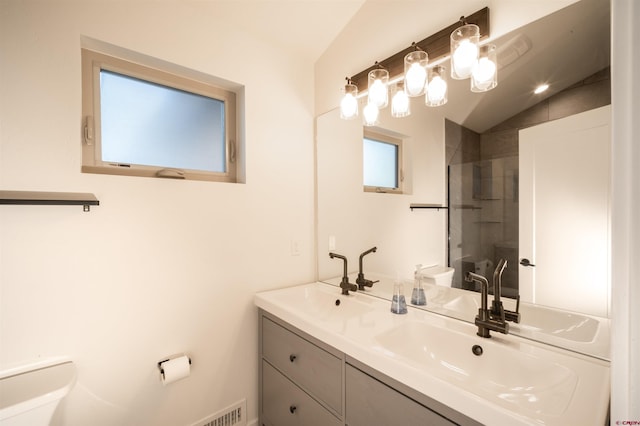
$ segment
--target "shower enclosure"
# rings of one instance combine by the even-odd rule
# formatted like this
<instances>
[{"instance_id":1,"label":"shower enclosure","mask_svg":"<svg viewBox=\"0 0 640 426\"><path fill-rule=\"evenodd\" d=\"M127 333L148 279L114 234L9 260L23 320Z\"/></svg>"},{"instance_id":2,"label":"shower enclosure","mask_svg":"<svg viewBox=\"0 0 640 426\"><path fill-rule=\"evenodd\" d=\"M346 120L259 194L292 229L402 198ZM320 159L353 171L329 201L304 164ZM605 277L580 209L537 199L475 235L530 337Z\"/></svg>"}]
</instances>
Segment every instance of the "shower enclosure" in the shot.
<instances>
[{"instance_id":1,"label":"shower enclosure","mask_svg":"<svg viewBox=\"0 0 640 426\"><path fill-rule=\"evenodd\" d=\"M502 295L509 297L517 297L518 291L518 155L489 160L452 164L448 168L449 216L448 224L449 230L449 264L455 268L453 287L479 291L475 284L466 282L463 278L469 270L484 276L491 282L495 265L502 259L507 259L507 266L502 276Z\"/></svg>"}]
</instances>

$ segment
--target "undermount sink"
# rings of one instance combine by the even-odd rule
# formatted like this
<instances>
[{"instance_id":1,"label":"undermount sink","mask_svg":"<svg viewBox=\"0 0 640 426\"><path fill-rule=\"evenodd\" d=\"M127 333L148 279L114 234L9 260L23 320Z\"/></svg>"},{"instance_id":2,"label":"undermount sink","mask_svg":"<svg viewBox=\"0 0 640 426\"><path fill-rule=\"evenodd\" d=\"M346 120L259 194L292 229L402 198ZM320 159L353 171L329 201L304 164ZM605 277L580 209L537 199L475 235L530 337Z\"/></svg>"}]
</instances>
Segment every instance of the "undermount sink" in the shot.
<instances>
[{"instance_id":1,"label":"undermount sink","mask_svg":"<svg viewBox=\"0 0 640 426\"><path fill-rule=\"evenodd\" d=\"M594 342L601 328L601 321L586 315L562 311L544 306L521 303L520 310L522 323L510 323L511 332L526 336L537 335L544 335L553 338L580 344ZM466 318L471 322L477 313L480 306L480 294L467 292L464 294L450 297L441 304L443 309L456 313L458 318ZM515 310L515 303L514 299L502 298L506 309ZM604 357L605 353L600 355Z\"/></svg>"},{"instance_id":2,"label":"undermount sink","mask_svg":"<svg viewBox=\"0 0 640 426\"><path fill-rule=\"evenodd\" d=\"M373 310L371 306L365 303L361 300L353 300L359 297L354 293L347 296L343 295L333 287L328 291L322 287L314 286L297 286L278 290L278 300L285 306L290 306L301 312L310 319L325 322L343 322L350 318L357 317Z\"/></svg>"},{"instance_id":3,"label":"undermount sink","mask_svg":"<svg viewBox=\"0 0 640 426\"><path fill-rule=\"evenodd\" d=\"M460 386L482 397L514 405L519 409L534 413L545 413L549 415L558 416L562 414L571 400L578 381L578 376L572 369L534 353L526 353L504 344L494 342L490 340L480 341L472 335L468 335L434 326L424 322L412 321L404 323L377 336L376 340L384 351L406 360L428 370L431 374L448 381L454 381ZM473 347L478 351L483 351L480 355L473 354Z\"/></svg>"},{"instance_id":4,"label":"undermount sink","mask_svg":"<svg viewBox=\"0 0 640 426\"><path fill-rule=\"evenodd\" d=\"M599 330L600 322L590 317L581 314L558 311L548 308L537 306L522 305L521 310L522 316L527 315L528 319L526 323L517 325L520 330L529 330L541 332L564 339L579 342L593 342Z\"/></svg>"}]
</instances>

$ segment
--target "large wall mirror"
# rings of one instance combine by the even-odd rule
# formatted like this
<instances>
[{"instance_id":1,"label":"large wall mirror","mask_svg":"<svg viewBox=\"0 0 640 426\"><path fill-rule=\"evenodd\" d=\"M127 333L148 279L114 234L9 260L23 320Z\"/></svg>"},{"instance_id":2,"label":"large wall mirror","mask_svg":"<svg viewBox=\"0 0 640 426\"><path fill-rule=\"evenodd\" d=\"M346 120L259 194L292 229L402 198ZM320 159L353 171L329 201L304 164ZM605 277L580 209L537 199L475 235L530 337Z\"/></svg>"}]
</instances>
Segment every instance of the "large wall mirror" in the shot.
<instances>
[{"instance_id":1,"label":"large wall mirror","mask_svg":"<svg viewBox=\"0 0 640 426\"><path fill-rule=\"evenodd\" d=\"M609 231L610 9L608 0L582 0L495 40L498 53L498 87L483 94L469 92L468 81L449 80L449 103L436 109L425 106L422 98L411 98L411 116L391 119L388 109L381 111L380 123L368 130L402 141L402 193L373 192L363 189L363 127L361 119L341 120L337 109L317 117L317 204L318 279L338 285L343 271L343 262L328 257L331 251L346 256L352 283L362 268L366 278L378 282L363 291L389 299L393 282L402 279L409 299L416 266L447 265L456 271L447 285L428 288L426 309L472 322L479 303L478 289L463 279L468 270L490 277L501 258L508 262L502 280L506 308L515 309L515 297L520 296L521 323L512 325L509 332L607 359L609 334L610 254ZM550 85L546 93L535 95L533 89L542 82ZM359 256L375 246L377 251Z\"/></svg>"}]
</instances>

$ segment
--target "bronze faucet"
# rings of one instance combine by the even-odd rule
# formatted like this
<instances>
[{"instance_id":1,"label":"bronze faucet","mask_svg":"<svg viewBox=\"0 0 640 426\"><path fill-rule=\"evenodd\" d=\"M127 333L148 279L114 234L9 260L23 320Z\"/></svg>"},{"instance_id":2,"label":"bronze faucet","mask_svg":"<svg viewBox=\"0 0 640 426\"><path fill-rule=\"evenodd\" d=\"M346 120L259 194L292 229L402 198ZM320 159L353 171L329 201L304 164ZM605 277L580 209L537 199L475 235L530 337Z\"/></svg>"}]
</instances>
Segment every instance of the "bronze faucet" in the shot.
<instances>
[{"instance_id":1,"label":"bronze faucet","mask_svg":"<svg viewBox=\"0 0 640 426\"><path fill-rule=\"evenodd\" d=\"M363 290L367 287L372 287L375 282L379 280L373 281L364 278L363 267L363 257L368 254L373 252L374 254L377 250L377 247L374 247L362 253L359 258L359 272L356 280L359 290Z\"/></svg>"},{"instance_id":2,"label":"bronze faucet","mask_svg":"<svg viewBox=\"0 0 640 426\"><path fill-rule=\"evenodd\" d=\"M343 268L343 276L341 281L340 286L343 295L348 295L350 291L358 291L358 284L353 284L349 282L348 274L347 259L345 256L330 252L329 255L330 258L337 258L342 259L344 263Z\"/></svg>"},{"instance_id":3,"label":"bronze faucet","mask_svg":"<svg viewBox=\"0 0 640 426\"><path fill-rule=\"evenodd\" d=\"M477 335L486 338L491 337L490 332L491 330L501 332L499 333L508 334L508 323L503 319L498 319L492 318L491 310L488 307L488 282L486 278L472 272L468 272L464 279L468 282L477 281L481 286L481 306L478 311L478 314L475 318L475 324L478 328Z\"/></svg>"},{"instance_id":4,"label":"bronze faucet","mask_svg":"<svg viewBox=\"0 0 640 426\"><path fill-rule=\"evenodd\" d=\"M502 274L507 265L507 260L501 258L494 272L493 278L494 296L490 313L493 319L498 319L503 322L505 321L511 321L516 323L520 323L520 315L519 311L520 295L518 294L516 298L516 311L504 310L501 300Z\"/></svg>"}]
</instances>

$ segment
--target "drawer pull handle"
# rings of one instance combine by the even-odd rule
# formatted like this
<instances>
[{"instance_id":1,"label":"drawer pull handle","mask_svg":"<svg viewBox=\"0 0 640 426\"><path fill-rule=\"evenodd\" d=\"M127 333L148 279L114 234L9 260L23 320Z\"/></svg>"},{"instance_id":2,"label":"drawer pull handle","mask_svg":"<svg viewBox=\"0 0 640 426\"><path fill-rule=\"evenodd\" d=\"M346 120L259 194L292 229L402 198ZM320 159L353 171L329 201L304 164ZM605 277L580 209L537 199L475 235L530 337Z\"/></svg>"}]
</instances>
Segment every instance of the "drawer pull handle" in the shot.
<instances>
[{"instance_id":1,"label":"drawer pull handle","mask_svg":"<svg viewBox=\"0 0 640 426\"><path fill-rule=\"evenodd\" d=\"M291 405L289 408L290 413L293 414L294 414L297 408L295 405Z\"/></svg>"},{"instance_id":2,"label":"drawer pull handle","mask_svg":"<svg viewBox=\"0 0 640 426\"><path fill-rule=\"evenodd\" d=\"M297 358L296 355L292 354L289 356L290 362L292 362L293 363L296 359Z\"/></svg>"}]
</instances>

